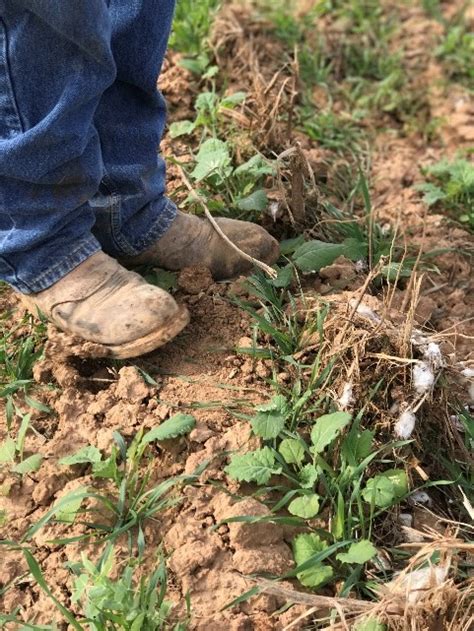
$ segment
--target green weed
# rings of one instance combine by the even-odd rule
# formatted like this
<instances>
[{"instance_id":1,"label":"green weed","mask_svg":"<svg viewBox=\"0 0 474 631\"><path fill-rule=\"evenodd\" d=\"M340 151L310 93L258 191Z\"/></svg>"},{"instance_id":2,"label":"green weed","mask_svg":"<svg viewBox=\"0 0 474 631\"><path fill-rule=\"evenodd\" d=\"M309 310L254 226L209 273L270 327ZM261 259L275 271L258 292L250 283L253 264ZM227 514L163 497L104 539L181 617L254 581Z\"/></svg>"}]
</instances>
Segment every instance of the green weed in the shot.
<instances>
[{"instance_id":1,"label":"green weed","mask_svg":"<svg viewBox=\"0 0 474 631\"><path fill-rule=\"evenodd\" d=\"M279 487L282 497L271 509L277 514L284 509L310 527L310 532L296 536L293 543L296 566L295 573L304 586L316 588L331 580L344 579L343 594L358 586L364 564L375 556L377 551L372 542L373 528L377 517L392 506L401 502L408 494L408 481L404 469L387 469L370 477L370 472L376 464L387 462L386 455L406 442L389 442L379 449L374 444L375 432L361 427L364 409L354 418L347 412L332 412L322 415L313 410L304 410L298 414L298 424L294 425L290 403L283 395L276 395L269 403L257 407L257 413L250 421L253 433L262 439L264 446L256 450L233 455L226 471L230 477L241 482L252 482L261 486L267 485L277 477L285 478L288 485ZM330 527L311 530L311 522L322 514ZM314 557L323 551L329 562L315 561Z\"/></svg>"},{"instance_id":2,"label":"green weed","mask_svg":"<svg viewBox=\"0 0 474 631\"><path fill-rule=\"evenodd\" d=\"M98 567L83 555L81 563L71 566L77 576L72 593L72 603L78 604L83 612L91 631L107 631L111 629L119 629L125 631L159 631L163 629L173 629L173 631L185 631L187 624L179 622L174 624L169 620L174 605L165 599L167 588L167 576L165 560L161 559L158 567L152 574L137 580L134 576L139 566L130 559L117 578L110 578L116 564L113 547L109 546Z\"/></svg>"},{"instance_id":3,"label":"green weed","mask_svg":"<svg viewBox=\"0 0 474 631\"><path fill-rule=\"evenodd\" d=\"M360 172L358 181L349 195L349 210L341 210L329 201L322 201L315 212L319 223L312 229L312 235L320 237L304 242L296 242L289 255L290 260L301 273L314 273L331 264L341 256L359 264L362 269L378 270L373 281L379 285L383 281L396 282L411 275L416 264L422 269L437 270L431 261L442 250L423 253L419 260L417 251L406 248L392 231L384 228L375 220L368 184L364 175ZM363 210L360 217L354 212L353 207L362 198Z\"/></svg>"},{"instance_id":4,"label":"green weed","mask_svg":"<svg viewBox=\"0 0 474 631\"><path fill-rule=\"evenodd\" d=\"M199 193L208 203L210 209L224 215L230 215L241 219L252 220L258 218L268 205L268 199L263 186L267 177L275 175L275 169L272 162L257 154L239 166L234 166L231 143L223 141L217 138L210 138L202 143L195 157L194 168L190 174L190 178L197 184ZM189 197L189 202L195 201L194 195Z\"/></svg>"},{"instance_id":5,"label":"green weed","mask_svg":"<svg viewBox=\"0 0 474 631\"><path fill-rule=\"evenodd\" d=\"M33 382L33 368L36 362L43 356L43 346L46 336L46 321L41 319L38 323L31 315L27 315L17 324L10 326L10 313L5 313L0 324L0 397L8 397L20 391L26 392Z\"/></svg>"},{"instance_id":6,"label":"green weed","mask_svg":"<svg viewBox=\"0 0 474 631\"><path fill-rule=\"evenodd\" d=\"M172 49L182 53L186 56L182 61L182 65L192 72L202 76L209 71L210 58L209 37L216 14L221 5L221 0L204 0L198 3L192 0L178 0L170 43Z\"/></svg>"},{"instance_id":7,"label":"green weed","mask_svg":"<svg viewBox=\"0 0 474 631\"><path fill-rule=\"evenodd\" d=\"M335 113L331 109L319 111L315 111L314 107L309 105L299 109L300 126L310 139L317 142L320 146L342 154L350 153L355 154L360 153L360 142L363 135L360 127L354 122L354 118L344 115Z\"/></svg>"},{"instance_id":8,"label":"green weed","mask_svg":"<svg viewBox=\"0 0 474 631\"><path fill-rule=\"evenodd\" d=\"M38 470L42 463L44 457L40 454L33 454L24 459L24 452L26 433L31 429L31 413L24 414L16 407L16 414L22 419L15 439L9 433L6 438L0 445L0 467L3 465L8 466L11 472L22 475L34 472ZM10 431L8 413L7 409L7 430Z\"/></svg>"},{"instance_id":9,"label":"green weed","mask_svg":"<svg viewBox=\"0 0 474 631\"><path fill-rule=\"evenodd\" d=\"M449 77L451 80L458 81L465 84L470 90L474 90L474 66L473 62L474 54L474 33L467 30L466 26L461 24L452 26L448 29L443 41L436 51L437 56L443 61Z\"/></svg>"},{"instance_id":10,"label":"green weed","mask_svg":"<svg viewBox=\"0 0 474 631\"><path fill-rule=\"evenodd\" d=\"M93 512L108 516L108 523L82 522L87 531L83 538L89 537L95 534L113 542L123 534L127 536L130 548L136 542L139 556L143 555L145 544L143 525L148 519L153 519L156 514L180 502L181 498L171 496L169 492L181 483L193 480L193 476L169 478L157 485L152 485L152 476L154 459L149 446L156 441L166 440L186 434L194 427L195 422L193 417L185 414L177 414L160 425L146 433L139 431L128 447L120 434L114 433L115 444L108 456L104 458L99 450L91 445L83 448L73 455L61 459L59 463L64 466L72 466L80 464L90 465L93 477L110 482L110 493L100 494L89 488L84 487L75 490L62 497L40 520L30 527L25 536L25 541L29 541L37 531L53 520L65 523L72 523L81 515ZM99 505L101 509L82 509L83 502L91 501ZM60 543L68 543L67 538Z\"/></svg>"},{"instance_id":11,"label":"green weed","mask_svg":"<svg viewBox=\"0 0 474 631\"><path fill-rule=\"evenodd\" d=\"M28 548L19 548L25 557L32 577L57 609L69 626L77 631L159 631L163 629L169 629L173 631L184 631L188 628L187 620L176 622L172 612L174 605L166 600L167 584L166 564L162 556L157 567L151 575L137 579L136 575L139 565L131 558L117 575L117 564L113 546L109 545L97 566L83 554L81 562L69 566L76 576L70 602L81 610L80 617L65 607L52 593L47 583L40 566L33 554ZM56 627L25 623L17 617L21 612L20 607L13 613L8 615L0 613L0 627L9 622L21 623L24 629L55 631ZM187 601L188 617L190 612L189 601Z\"/></svg>"},{"instance_id":12,"label":"green weed","mask_svg":"<svg viewBox=\"0 0 474 631\"><path fill-rule=\"evenodd\" d=\"M445 208L451 215L474 230L474 165L466 159L458 158L452 161L445 159L429 167L424 168L422 172L429 181L418 186L419 190L424 193L423 199L427 205L439 208Z\"/></svg>"},{"instance_id":13,"label":"green weed","mask_svg":"<svg viewBox=\"0 0 474 631\"><path fill-rule=\"evenodd\" d=\"M214 91L210 92L203 92L198 95L195 104L195 108L197 115L194 121L186 120L175 122L170 125L170 137L175 138L189 134L201 129L204 135L210 134L211 136L216 137L223 119L221 114L225 110L229 110L245 101L246 96L246 92L237 92L227 96L221 97Z\"/></svg>"}]
</instances>

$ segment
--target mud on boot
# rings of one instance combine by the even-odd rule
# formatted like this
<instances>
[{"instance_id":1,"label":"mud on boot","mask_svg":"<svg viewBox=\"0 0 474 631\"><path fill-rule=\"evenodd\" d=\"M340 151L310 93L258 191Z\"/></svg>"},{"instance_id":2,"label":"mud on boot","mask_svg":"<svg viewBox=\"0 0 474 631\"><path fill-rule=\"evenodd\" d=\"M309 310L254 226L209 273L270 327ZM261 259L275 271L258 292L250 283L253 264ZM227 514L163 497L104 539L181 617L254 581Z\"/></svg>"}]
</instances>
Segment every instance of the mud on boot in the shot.
<instances>
[{"instance_id":1,"label":"mud on boot","mask_svg":"<svg viewBox=\"0 0 474 631\"><path fill-rule=\"evenodd\" d=\"M251 271L253 264L246 260L229 246L207 220L178 211L177 217L163 236L144 252L136 256L124 257L120 259L126 266L143 265L154 265L169 270L175 271L190 267L201 265L208 267L215 280L229 279ZM225 235L240 249L252 257L270 265L276 262L279 256L279 243L265 230L255 223L224 218L217 218L216 222Z\"/></svg>"},{"instance_id":2,"label":"mud on boot","mask_svg":"<svg viewBox=\"0 0 474 631\"><path fill-rule=\"evenodd\" d=\"M178 305L170 295L158 287L148 284L141 276L124 268L114 259L99 251L86 260L60 280L47 289L38 293L20 296L23 303L34 315L39 311L59 328L71 335L100 344L108 350L110 356L123 359L142 355L163 345L176 336L190 322L187 309Z\"/></svg>"}]
</instances>

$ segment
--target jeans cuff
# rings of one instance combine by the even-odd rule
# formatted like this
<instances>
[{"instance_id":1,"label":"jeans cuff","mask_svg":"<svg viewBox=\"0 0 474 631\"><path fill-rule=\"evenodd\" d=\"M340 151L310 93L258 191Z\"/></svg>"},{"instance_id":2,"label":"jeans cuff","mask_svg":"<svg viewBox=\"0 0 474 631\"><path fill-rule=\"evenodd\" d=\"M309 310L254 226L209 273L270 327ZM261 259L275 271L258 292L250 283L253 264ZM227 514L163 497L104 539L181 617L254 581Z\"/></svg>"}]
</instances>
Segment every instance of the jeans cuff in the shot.
<instances>
[{"instance_id":1,"label":"jeans cuff","mask_svg":"<svg viewBox=\"0 0 474 631\"><path fill-rule=\"evenodd\" d=\"M136 225L132 227L133 222L133 218L129 225L124 226L125 230L115 235L115 241L119 248L121 253L131 256L138 255L145 251L165 234L175 219L177 214L177 209L174 203L170 199L166 198L165 205L159 213L156 219L145 231ZM130 238L126 234L127 229L133 228L133 234Z\"/></svg>"},{"instance_id":2,"label":"jeans cuff","mask_svg":"<svg viewBox=\"0 0 474 631\"><path fill-rule=\"evenodd\" d=\"M80 241L71 248L67 255L59 257L56 262L38 275L22 275L21 279L16 273L12 280L7 280L12 287L21 293L27 294L40 292L48 288L61 279L92 255L101 250L101 246L97 240L93 235L89 235Z\"/></svg>"},{"instance_id":3,"label":"jeans cuff","mask_svg":"<svg viewBox=\"0 0 474 631\"><path fill-rule=\"evenodd\" d=\"M146 250L164 235L175 219L177 214L177 208L171 200L165 197L148 203L141 212L124 221L123 199L117 194L110 195L98 195L90 201L96 218L96 222L92 230L106 253L115 257L126 256L136 256ZM155 207L158 203L162 206L159 210Z\"/></svg>"}]
</instances>

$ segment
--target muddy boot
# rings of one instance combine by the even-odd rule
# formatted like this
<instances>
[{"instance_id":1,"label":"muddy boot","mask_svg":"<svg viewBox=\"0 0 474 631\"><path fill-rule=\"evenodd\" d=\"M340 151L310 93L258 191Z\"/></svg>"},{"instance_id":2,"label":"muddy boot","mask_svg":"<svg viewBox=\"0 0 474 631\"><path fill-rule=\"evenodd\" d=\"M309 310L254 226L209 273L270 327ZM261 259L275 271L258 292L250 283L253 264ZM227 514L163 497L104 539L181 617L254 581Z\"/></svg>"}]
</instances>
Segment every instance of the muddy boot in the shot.
<instances>
[{"instance_id":1,"label":"muddy boot","mask_svg":"<svg viewBox=\"0 0 474 631\"><path fill-rule=\"evenodd\" d=\"M99 344L108 349L109 355L118 358L135 357L151 351L165 344L174 337L185 327L189 320L187 309L178 306L172 297L161 289L149 284L139 275L123 268L116 260L99 251L82 263L63 278L47 289L36 294L20 295L23 302L34 315L39 310L53 323L67 333Z\"/></svg>"},{"instance_id":2,"label":"muddy boot","mask_svg":"<svg viewBox=\"0 0 474 631\"><path fill-rule=\"evenodd\" d=\"M146 251L137 256L122 258L121 262L129 266L149 264L174 271L193 266L202 265L208 267L215 280L229 279L248 272L252 269L252 263L246 260L228 245L216 231L208 220L179 212L178 215L166 233ZM279 258L279 243L261 227L253 223L218 217L216 220L223 233L241 249L252 257L271 265Z\"/></svg>"}]
</instances>

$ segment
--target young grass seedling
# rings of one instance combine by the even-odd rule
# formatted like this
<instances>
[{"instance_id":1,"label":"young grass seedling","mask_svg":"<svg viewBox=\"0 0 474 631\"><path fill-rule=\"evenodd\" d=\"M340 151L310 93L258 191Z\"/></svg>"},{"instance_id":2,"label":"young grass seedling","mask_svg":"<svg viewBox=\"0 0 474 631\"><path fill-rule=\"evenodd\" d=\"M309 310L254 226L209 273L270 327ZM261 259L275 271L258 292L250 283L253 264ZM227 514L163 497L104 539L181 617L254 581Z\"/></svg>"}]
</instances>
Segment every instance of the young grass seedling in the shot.
<instances>
[{"instance_id":1,"label":"young grass seedling","mask_svg":"<svg viewBox=\"0 0 474 631\"><path fill-rule=\"evenodd\" d=\"M102 509L93 511L109 514L109 524L90 522L83 522L88 531L101 535L107 540L114 541L123 534L127 535L130 548L136 540L139 557L143 554L145 547L145 539L143 529L144 522L153 518L157 513L177 504L181 501L180 497L170 495L170 491L181 483L185 483L195 479L193 476L180 476L168 478L156 486L151 484L153 469L153 456L150 452L150 444L157 441L167 440L189 433L195 425L194 419L191 415L177 414L159 426L145 433L139 432L128 447L120 434L114 433L115 444L108 457L103 458L101 453L95 446L86 446L71 456L62 459L59 463L65 466L72 466L76 464L91 464L93 478L110 480L112 490L108 495L96 493L93 489L83 488L72 492L63 497L35 524L27 531L24 540L28 541L41 528L53 519L72 523L80 514L92 511L80 509L84 501L90 500L98 502ZM85 533L84 538L92 536ZM61 543L67 543L67 539Z\"/></svg>"},{"instance_id":2,"label":"young grass seedling","mask_svg":"<svg viewBox=\"0 0 474 631\"><path fill-rule=\"evenodd\" d=\"M0 445L0 467L3 465L8 467L11 472L22 475L34 472L38 470L42 463L44 457L40 454L32 454L24 459L24 450L26 434L31 427L31 413L24 413L15 407L16 414L21 418L20 424L15 438L8 434L6 438ZM10 429L9 424L9 415L7 412L7 429Z\"/></svg>"},{"instance_id":3,"label":"young grass seedling","mask_svg":"<svg viewBox=\"0 0 474 631\"><path fill-rule=\"evenodd\" d=\"M188 627L185 622L173 622L171 617L173 604L166 600L167 576L165 560L161 557L158 566L151 574L137 579L135 576L140 566L131 559L115 578L111 578L117 564L113 547L109 545L98 567L83 554L81 562L71 567L77 576L72 593L72 602L80 605L85 618L91 631L108 631L113 628L125 631L159 631L163 629L171 629L175 631L183 631Z\"/></svg>"},{"instance_id":4,"label":"young grass seedling","mask_svg":"<svg viewBox=\"0 0 474 631\"><path fill-rule=\"evenodd\" d=\"M46 333L46 322L42 319L38 324L31 315L27 315L16 325L9 327L7 321L10 314L6 313L2 318L0 329L0 397L8 397L20 391L26 392L32 383L33 367L43 354L43 345Z\"/></svg>"}]
</instances>

